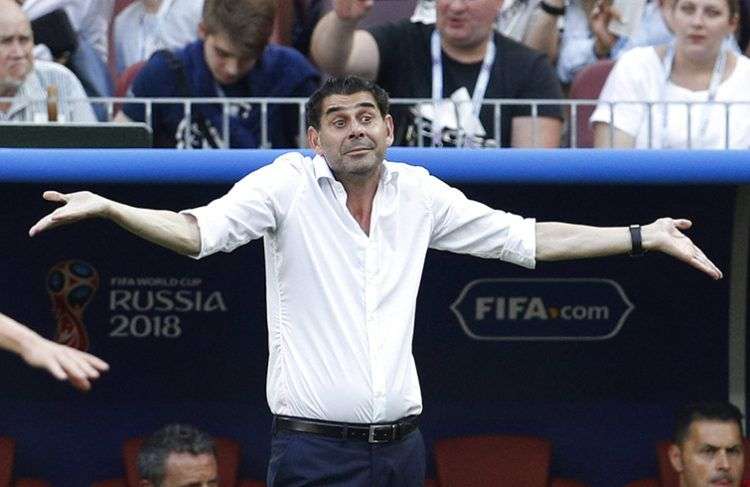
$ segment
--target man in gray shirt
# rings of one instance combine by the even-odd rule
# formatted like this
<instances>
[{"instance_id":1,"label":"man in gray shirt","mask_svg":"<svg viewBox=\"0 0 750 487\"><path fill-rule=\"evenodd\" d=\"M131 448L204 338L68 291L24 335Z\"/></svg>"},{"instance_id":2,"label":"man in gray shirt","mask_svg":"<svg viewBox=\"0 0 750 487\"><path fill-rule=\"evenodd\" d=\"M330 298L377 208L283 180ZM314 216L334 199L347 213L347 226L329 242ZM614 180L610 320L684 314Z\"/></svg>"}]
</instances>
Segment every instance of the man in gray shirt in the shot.
<instances>
[{"instance_id":1,"label":"man in gray shirt","mask_svg":"<svg viewBox=\"0 0 750 487\"><path fill-rule=\"evenodd\" d=\"M29 20L17 4L11 0L0 0L0 121L41 122L48 121L48 101L54 104L59 121L78 122L95 122L96 118L91 106L86 99L86 94L81 84L72 72L60 64L33 60L33 36ZM49 89L55 86L57 101L47 98Z\"/></svg>"}]
</instances>

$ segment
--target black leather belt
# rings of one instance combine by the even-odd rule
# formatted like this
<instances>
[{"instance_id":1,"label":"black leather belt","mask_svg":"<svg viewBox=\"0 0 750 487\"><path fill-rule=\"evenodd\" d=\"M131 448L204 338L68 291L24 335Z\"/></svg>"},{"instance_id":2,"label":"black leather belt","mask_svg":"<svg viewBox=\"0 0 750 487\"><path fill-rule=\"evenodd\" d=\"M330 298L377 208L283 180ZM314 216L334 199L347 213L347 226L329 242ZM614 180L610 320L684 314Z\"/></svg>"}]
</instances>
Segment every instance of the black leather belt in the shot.
<instances>
[{"instance_id":1,"label":"black leather belt","mask_svg":"<svg viewBox=\"0 0 750 487\"><path fill-rule=\"evenodd\" d=\"M352 424L331 422L284 416L274 416L275 431L287 430L315 434L333 438L350 439L366 441L370 443L385 443L400 440L416 429L418 416L409 416L392 423L360 424Z\"/></svg>"}]
</instances>

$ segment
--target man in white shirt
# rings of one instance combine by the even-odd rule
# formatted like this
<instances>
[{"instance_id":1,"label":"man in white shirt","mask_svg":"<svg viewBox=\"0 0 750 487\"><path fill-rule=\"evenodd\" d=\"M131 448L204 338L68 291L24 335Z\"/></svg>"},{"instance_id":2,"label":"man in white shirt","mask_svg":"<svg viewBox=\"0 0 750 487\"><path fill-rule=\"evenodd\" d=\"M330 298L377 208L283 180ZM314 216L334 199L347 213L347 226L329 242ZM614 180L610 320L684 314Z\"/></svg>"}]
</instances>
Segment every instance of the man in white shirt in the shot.
<instances>
[{"instance_id":1,"label":"man in white shirt","mask_svg":"<svg viewBox=\"0 0 750 487\"><path fill-rule=\"evenodd\" d=\"M77 76L89 97L105 97L112 96L114 89L107 65L109 40L108 32L114 6L114 0L23 0L22 7L31 20L36 19L55 10L61 9L65 11L78 38L78 46L72 54L66 64ZM104 121L108 120L105 104L96 104L94 108L98 119Z\"/></svg>"},{"instance_id":2,"label":"man in white shirt","mask_svg":"<svg viewBox=\"0 0 750 487\"><path fill-rule=\"evenodd\" d=\"M54 85L57 89L57 102L55 102L59 121L92 123L96 121L91 105L85 100L86 93L75 75L62 65L33 59L33 36L28 18L13 0L0 0L0 98L10 99L5 101L0 100L0 121L12 121L33 122L48 121L47 89Z\"/></svg>"},{"instance_id":3,"label":"man in white shirt","mask_svg":"<svg viewBox=\"0 0 750 487\"><path fill-rule=\"evenodd\" d=\"M561 260L649 250L667 252L718 279L723 275L681 231L690 227L690 221L665 218L645 226L603 228L552 222L539 223L476 203L419 167L384 160L385 151L392 142L394 130L386 92L372 82L356 77L330 78L307 102L308 142L317 155L312 159L291 151L239 181L229 193L205 206L178 213L130 207L88 192L65 194L47 191L43 198L64 204L30 228L31 236L53 227L92 217L107 218L141 237L196 259L220 251L228 251L263 236L266 262L269 344L267 396L274 418L274 435L267 479L269 485L357 485L423 486L425 465L424 445L415 423L422 408L417 372L411 350L416 300L427 248L432 248L498 259L533 268L537 260Z\"/></svg>"},{"instance_id":4,"label":"man in white shirt","mask_svg":"<svg viewBox=\"0 0 750 487\"><path fill-rule=\"evenodd\" d=\"M113 38L115 47L117 71L120 73L130 66L140 61L146 60L156 51L162 49L176 50L198 38L198 25L202 19L203 0L140 0L132 3L115 17Z\"/></svg>"}]
</instances>

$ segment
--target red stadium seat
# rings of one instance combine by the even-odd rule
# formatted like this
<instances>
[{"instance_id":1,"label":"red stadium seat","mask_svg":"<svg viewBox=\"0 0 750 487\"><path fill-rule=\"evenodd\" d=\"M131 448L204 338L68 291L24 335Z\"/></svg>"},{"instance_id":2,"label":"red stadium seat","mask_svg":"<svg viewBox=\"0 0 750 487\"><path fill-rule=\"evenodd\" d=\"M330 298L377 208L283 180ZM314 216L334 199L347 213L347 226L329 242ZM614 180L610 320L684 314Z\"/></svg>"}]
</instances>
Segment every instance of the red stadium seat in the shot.
<instances>
[{"instance_id":1,"label":"red stadium seat","mask_svg":"<svg viewBox=\"0 0 750 487\"><path fill-rule=\"evenodd\" d=\"M601 60L582 69L577 75L571 85L569 96L572 99L586 100L591 99L593 100L598 99L608 76L616 61L610 60ZM593 132L589 125L589 120L595 108L593 105L582 105L577 108L577 116L576 127L571 126L571 130L576 130L576 147L586 148L593 147Z\"/></svg>"},{"instance_id":2,"label":"red stadium seat","mask_svg":"<svg viewBox=\"0 0 750 487\"><path fill-rule=\"evenodd\" d=\"M125 69L121 75L116 79L115 94L116 97L122 97L126 96L129 89L136 76L137 76L142 67L145 65L146 61L141 61L134 64Z\"/></svg>"},{"instance_id":3,"label":"red stadium seat","mask_svg":"<svg viewBox=\"0 0 750 487\"><path fill-rule=\"evenodd\" d=\"M481 487L489 485L511 485L515 487L586 487L582 483L573 480L561 479L550 479L549 472L552 450L551 442L541 438L517 436L478 436L438 440L435 444L435 459L438 487Z\"/></svg>"},{"instance_id":4,"label":"red stadium seat","mask_svg":"<svg viewBox=\"0 0 750 487\"><path fill-rule=\"evenodd\" d=\"M49 483L40 479L21 478L12 483L13 475L13 469L15 457L15 439L7 437L0 437L0 487L33 487L52 487Z\"/></svg>"},{"instance_id":5,"label":"red stadium seat","mask_svg":"<svg viewBox=\"0 0 750 487\"><path fill-rule=\"evenodd\" d=\"M0 437L0 487L9 487L12 476L13 470L15 447L15 442L12 438L4 437Z\"/></svg>"},{"instance_id":6,"label":"red stadium seat","mask_svg":"<svg viewBox=\"0 0 750 487\"><path fill-rule=\"evenodd\" d=\"M650 478L648 479L642 479L630 482L624 487L661 487L657 479Z\"/></svg>"}]
</instances>

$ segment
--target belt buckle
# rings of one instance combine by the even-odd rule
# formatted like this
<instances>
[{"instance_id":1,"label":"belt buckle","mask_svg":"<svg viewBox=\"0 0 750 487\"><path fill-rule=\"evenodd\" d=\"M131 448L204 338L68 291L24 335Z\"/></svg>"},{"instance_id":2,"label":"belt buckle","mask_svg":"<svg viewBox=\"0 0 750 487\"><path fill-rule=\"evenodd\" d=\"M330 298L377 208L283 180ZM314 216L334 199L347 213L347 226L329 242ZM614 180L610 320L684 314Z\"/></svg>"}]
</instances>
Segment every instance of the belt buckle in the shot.
<instances>
[{"instance_id":1,"label":"belt buckle","mask_svg":"<svg viewBox=\"0 0 750 487\"><path fill-rule=\"evenodd\" d=\"M373 444L384 443L394 440L396 431L397 424L393 424L391 425L370 425L368 433L368 443ZM390 438L383 439L379 439L375 438L375 435L378 430L390 430L391 432Z\"/></svg>"}]
</instances>

